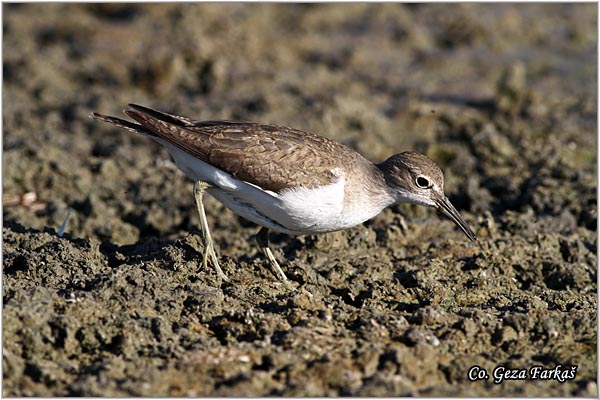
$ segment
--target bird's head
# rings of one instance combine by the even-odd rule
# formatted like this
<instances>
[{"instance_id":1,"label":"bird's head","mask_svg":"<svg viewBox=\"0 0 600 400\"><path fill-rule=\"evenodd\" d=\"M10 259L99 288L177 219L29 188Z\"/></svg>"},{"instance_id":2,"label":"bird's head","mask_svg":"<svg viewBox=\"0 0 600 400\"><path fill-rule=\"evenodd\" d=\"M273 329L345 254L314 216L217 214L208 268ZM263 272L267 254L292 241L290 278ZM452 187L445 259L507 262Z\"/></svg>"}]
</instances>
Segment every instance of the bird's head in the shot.
<instances>
[{"instance_id":1,"label":"bird's head","mask_svg":"<svg viewBox=\"0 0 600 400\"><path fill-rule=\"evenodd\" d=\"M476 240L476 236L444 193L444 177L442 172L435 162L424 155L414 152L404 152L393 156L377 166L383 173L389 189L396 200L396 203L410 203L433 207L448 217L461 229L470 240Z\"/></svg>"}]
</instances>

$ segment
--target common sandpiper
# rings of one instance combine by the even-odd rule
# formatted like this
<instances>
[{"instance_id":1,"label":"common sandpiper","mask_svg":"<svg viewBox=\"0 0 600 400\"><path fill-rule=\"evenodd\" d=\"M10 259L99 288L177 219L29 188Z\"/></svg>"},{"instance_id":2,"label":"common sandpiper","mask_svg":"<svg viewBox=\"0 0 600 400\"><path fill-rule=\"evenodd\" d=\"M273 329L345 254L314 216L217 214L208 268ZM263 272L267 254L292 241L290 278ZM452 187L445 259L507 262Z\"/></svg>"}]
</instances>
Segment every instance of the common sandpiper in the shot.
<instances>
[{"instance_id":1,"label":"common sandpiper","mask_svg":"<svg viewBox=\"0 0 600 400\"><path fill-rule=\"evenodd\" d=\"M345 145L321 136L288 127L245 122L225 121L199 121L154 110L140 105L131 104L124 113L136 122L92 112L91 117L149 137L167 148L179 168L195 182L194 193L205 245L203 263L206 269L209 257L219 276L225 281L229 280L220 267L208 226L203 203L203 193L207 192L235 213L261 226L256 238L259 246L280 279L289 284L285 275L269 248L268 235L269 230L292 235L323 233L346 229L373 218L385 208L399 203L412 203L436 208L452 220L470 240L475 241L476 236L444 193L444 178L441 170L429 157L410 151L396 154L376 165Z\"/></svg>"}]
</instances>

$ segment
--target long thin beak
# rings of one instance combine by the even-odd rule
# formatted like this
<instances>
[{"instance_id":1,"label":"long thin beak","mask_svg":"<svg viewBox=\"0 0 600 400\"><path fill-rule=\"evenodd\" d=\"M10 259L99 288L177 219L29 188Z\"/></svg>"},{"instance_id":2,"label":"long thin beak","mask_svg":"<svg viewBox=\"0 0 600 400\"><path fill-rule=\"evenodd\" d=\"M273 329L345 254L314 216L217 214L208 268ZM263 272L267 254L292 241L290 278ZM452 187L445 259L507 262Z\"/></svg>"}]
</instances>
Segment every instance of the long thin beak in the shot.
<instances>
[{"instance_id":1,"label":"long thin beak","mask_svg":"<svg viewBox=\"0 0 600 400\"><path fill-rule=\"evenodd\" d=\"M441 212L452 220L465 234L471 241L476 241L477 239L475 235L471 229L461 216L459 213L446 196L443 195L439 198L434 200L437 207Z\"/></svg>"}]
</instances>

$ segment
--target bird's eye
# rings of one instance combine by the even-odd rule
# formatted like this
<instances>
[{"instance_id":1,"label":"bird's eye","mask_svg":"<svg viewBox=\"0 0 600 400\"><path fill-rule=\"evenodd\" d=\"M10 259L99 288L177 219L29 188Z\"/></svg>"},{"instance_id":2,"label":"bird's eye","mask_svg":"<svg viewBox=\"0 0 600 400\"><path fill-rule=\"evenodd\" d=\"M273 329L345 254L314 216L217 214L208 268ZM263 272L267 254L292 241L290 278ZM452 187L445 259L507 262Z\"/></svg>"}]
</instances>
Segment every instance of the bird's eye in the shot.
<instances>
[{"instance_id":1,"label":"bird's eye","mask_svg":"<svg viewBox=\"0 0 600 400\"><path fill-rule=\"evenodd\" d=\"M416 178L416 183L419 188L430 188L431 186L429 179L423 176L420 176Z\"/></svg>"}]
</instances>

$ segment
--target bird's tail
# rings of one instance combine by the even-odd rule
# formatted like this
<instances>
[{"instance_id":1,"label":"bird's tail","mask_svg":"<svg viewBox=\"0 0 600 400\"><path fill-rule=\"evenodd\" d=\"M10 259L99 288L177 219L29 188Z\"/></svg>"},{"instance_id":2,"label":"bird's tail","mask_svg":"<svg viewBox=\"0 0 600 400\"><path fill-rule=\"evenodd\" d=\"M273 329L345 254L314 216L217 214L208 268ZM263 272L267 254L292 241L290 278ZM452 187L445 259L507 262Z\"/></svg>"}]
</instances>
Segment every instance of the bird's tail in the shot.
<instances>
[{"instance_id":1,"label":"bird's tail","mask_svg":"<svg viewBox=\"0 0 600 400\"><path fill-rule=\"evenodd\" d=\"M118 127L137 133L147 135L154 136L154 134L150 131L141 125L137 123L131 122L120 118L109 116L104 115L94 112L91 113L90 118L110 123Z\"/></svg>"},{"instance_id":2,"label":"bird's tail","mask_svg":"<svg viewBox=\"0 0 600 400\"><path fill-rule=\"evenodd\" d=\"M170 124L183 127L192 126L198 121L194 121L188 118L175 115L159 111L148 107L142 106L137 104L129 103L129 107L138 112L152 117L160 121L166 122ZM125 110L125 115L130 115L131 111Z\"/></svg>"}]
</instances>

